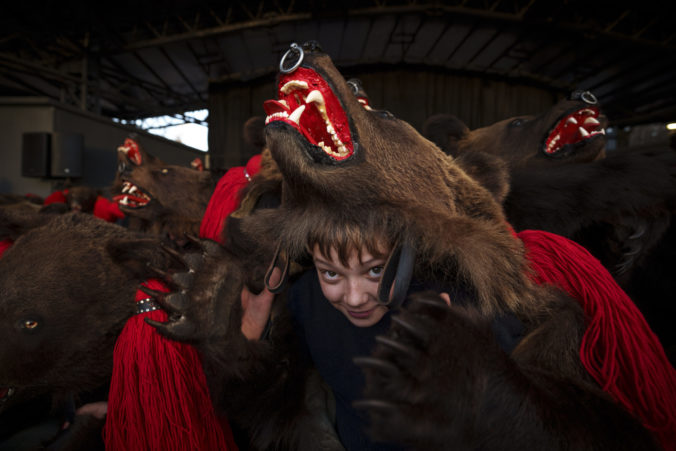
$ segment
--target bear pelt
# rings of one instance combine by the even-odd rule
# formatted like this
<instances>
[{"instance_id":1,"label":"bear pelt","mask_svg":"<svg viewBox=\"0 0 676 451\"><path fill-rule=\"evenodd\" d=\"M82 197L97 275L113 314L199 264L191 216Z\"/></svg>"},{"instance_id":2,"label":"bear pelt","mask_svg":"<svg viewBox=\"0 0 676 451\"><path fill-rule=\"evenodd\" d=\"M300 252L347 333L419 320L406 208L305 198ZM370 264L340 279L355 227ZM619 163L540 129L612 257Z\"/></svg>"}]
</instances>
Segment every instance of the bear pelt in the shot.
<instances>
[{"instance_id":1,"label":"bear pelt","mask_svg":"<svg viewBox=\"0 0 676 451\"><path fill-rule=\"evenodd\" d=\"M111 189L113 200L117 202L120 209L129 219L129 228L168 237L180 241L186 233L198 236L200 223L219 177L209 171L200 171L187 166L165 164L162 160L146 151L135 136L125 140L124 144L118 147L118 163L116 176Z\"/></svg>"},{"instance_id":2,"label":"bear pelt","mask_svg":"<svg viewBox=\"0 0 676 451\"><path fill-rule=\"evenodd\" d=\"M224 245L204 238L182 255L186 270L172 273L168 282L177 289L173 294L156 299L172 314L167 324L151 323L164 335L172 339L192 343L200 352L212 399L217 410L226 414L241 448L255 450L287 450L343 449L335 435L330 417L332 399L314 371L299 355L288 312L285 307L284 293L279 294L273 305L271 326L263 340L248 341L240 331L243 309L240 300L242 287L247 286L254 293L263 289L267 263L271 261L275 252L275 230L280 226L276 208L259 208L239 218L232 216L228 218ZM255 196L261 194L254 186L248 195ZM253 186L259 181L267 186L266 180L253 178ZM145 261L140 255L137 261Z\"/></svg>"},{"instance_id":3,"label":"bear pelt","mask_svg":"<svg viewBox=\"0 0 676 451\"><path fill-rule=\"evenodd\" d=\"M279 76L279 99L266 102L266 142L282 175L282 202L278 209L262 209L228 223L224 247L203 242L204 249L213 249L195 260L195 278L181 288L182 301L170 305L175 318L157 329L166 335L198 345L219 404L233 422L246 417L252 441L264 448L292 443L284 438L296 432L278 418L291 412L284 405L270 402L309 393L301 387L289 388L290 376L297 368L283 299L276 299L268 339L246 342L240 331L241 318L240 289L245 284L260 289L267 262L280 260L303 261L307 237L318 230L336 231L353 228L392 237L396 243L409 245L416 251L415 273L447 285L462 283L476 300L471 306L446 305L437 294L411 296L395 314L388 341L399 346L378 345L374 353L379 365L363 364L367 384L361 406L369 414L372 436L379 440L401 444L413 449L658 449L652 436L639 422L602 391L583 368L578 353L586 324L580 304L555 288L532 283L522 243L513 236L496 198L430 141L387 112L364 108L328 57L312 42L304 45L299 68ZM516 315L524 325L526 336L509 356L499 348L489 326L494 317L507 313ZM253 411L262 422L251 424ZM273 396L270 390L286 390Z\"/></svg>"},{"instance_id":4,"label":"bear pelt","mask_svg":"<svg viewBox=\"0 0 676 451\"><path fill-rule=\"evenodd\" d=\"M674 254L672 244L676 235L673 217L676 205L676 153L669 148L605 150L606 139L603 127L607 121L600 106L591 93L575 92L538 116L519 116L503 120L471 131L458 117L447 115L430 116L422 131L441 148L455 156L456 160L491 157L508 165L509 192L502 201L508 221L518 231L530 229L545 230L567 237L583 245L603 264L636 303L666 348L672 362L676 362L676 336L671 325L676 314L675 307L661 300L671 296L676 287L668 274L673 270Z\"/></svg>"},{"instance_id":5,"label":"bear pelt","mask_svg":"<svg viewBox=\"0 0 676 451\"><path fill-rule=\"evenodd\" d=\"M0 413L3 423L7 420L14 430L2 429L3 433L13 434L40 418L61 419L52 436L54 449L93 449L102 444L101 435L103 420L79 416L65 432L61 427L66 418L58 416L87 402L105 400L112 369L112 359L115 342L127 319L136 312L134 298L139 282L152 274L143 266L129 261L128 242L135 242L135 256L145 253L145 261L158 266L169 266L168 256L155 252L161 242L156 238L138 234L85 213L67 213L60 215L36 214L32 221L0 213L0 227L14 242L0 258ZM92 439L83 441L83 435Z\"/></svg>"},{"instance_id":6,"label":"bear pelt","mask_svg":"<svg viewBox=\"0 0 676 451\"><path fill-rule=\"evenodd\" d=\"M506 161L511 169L522 167L547 167L574 162L588 162L603 158L606 154L605 127L608 121L594 95L587 91L574 91L567 97L561 99L545 111L537 115L525 115L507 118L492 124L472 130L459 118L451 114L436 114L428 118L423 125L422 130L423 135L439 146L446 153L457 157L468 152L482 152L497 156Z\"/></svg>"}]
</instances>

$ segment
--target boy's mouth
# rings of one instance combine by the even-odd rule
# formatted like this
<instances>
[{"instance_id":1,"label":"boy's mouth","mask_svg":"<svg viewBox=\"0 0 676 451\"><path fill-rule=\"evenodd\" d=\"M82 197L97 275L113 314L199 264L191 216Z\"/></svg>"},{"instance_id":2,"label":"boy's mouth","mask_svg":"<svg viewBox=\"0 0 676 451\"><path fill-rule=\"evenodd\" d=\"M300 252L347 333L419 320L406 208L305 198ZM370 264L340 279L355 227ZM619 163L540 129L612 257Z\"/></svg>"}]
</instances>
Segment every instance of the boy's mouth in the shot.
<instances>
[{"instance_id":1,"label":"boy's mouth","mask_svg":"<svg viewBox=\"0 0 676 451\"><path fill-rule=\"evenodd\" d=\"M306 67L301 67L290 73L281 75L279 81L278 100L268 100L264 102L264 108L267 115L266 124L277 121L285 122L296 129L311 143L332 159L337 161L344 160L353 155L354 147L347 116L340 102L327 82L315 71Z\"/></svg>"},{"instance_id":2,"label":"boy's mouth","mask_svg":"<svg viewBox=\"0 0 676 451\"><path fill-rule=\"evenodd\" d=\"M357 319L365 319L371 316L371 315L377 307L375 307L368 310L362 311L353 311L348 309L347 311L350 316Z\"/></svg>"}]
</instances>

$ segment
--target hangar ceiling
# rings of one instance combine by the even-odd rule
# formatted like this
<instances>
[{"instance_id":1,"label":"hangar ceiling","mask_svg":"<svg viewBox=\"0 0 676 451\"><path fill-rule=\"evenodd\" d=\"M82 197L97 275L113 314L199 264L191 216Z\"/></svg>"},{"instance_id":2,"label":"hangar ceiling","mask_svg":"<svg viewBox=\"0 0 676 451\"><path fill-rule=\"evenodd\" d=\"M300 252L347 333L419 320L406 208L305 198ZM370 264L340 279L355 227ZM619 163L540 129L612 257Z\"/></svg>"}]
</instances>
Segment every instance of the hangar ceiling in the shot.
<instances>
[{"instance_id":1,"label":"hangar ceiling","mask_svg":"<svg viewBox=\"0 0 676 451\"><path fill-rule=\"evenodd\" d=\"M634 2L624 7L620 2L524 0L468 0L446 1L401 0L323 1L266 0L248 1L159 1L102 3L77 1L43 2L24 0L4 4L0 20L0 96L28 95L43 96L111 117L131 119L168 114L182 115L184 111L206 108L209 83L241 82L275 75L280 58L292 42L319 41L338 67L382 68L407 66L501 79L518 84L535 85L563 94L575 89L591 90L598 98L613 125L676 121L676 33L667 3Z\"/></svg>"}]
</instances>

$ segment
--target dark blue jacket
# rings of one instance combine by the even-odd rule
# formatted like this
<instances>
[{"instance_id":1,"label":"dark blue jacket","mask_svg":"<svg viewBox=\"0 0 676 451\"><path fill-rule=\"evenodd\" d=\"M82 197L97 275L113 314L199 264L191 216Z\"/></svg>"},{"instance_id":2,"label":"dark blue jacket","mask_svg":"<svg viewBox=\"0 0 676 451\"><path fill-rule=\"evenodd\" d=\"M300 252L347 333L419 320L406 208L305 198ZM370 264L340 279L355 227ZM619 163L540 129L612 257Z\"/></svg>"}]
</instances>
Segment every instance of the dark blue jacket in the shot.
<instances>
[{"instance_id":1,"label":"dark blue jacket","mask_svg":"<svg viewBox=\"0 0 676 451\"><path fill-rule=\"evenodd\" d=\"M348 451L381 451L402 449L397 446L372 442L365 434L368 419L353 408L351 403L355 400L361 399L365 381L361 369L353 363L353 357L370 355L375 343L375 336L387 334L390 324L390 311L376 325L365 328L356 327L323 296L316 269L312 269L303 274L291 287L288 300L302 343L306 344L309 357L326 383L332 388L336 402L336 428L341 441ZM520 338L521 326L516 318L510 317L496 321L494 328L498 342L507 352L511 351ZM462 292L443 290L450 293L454 303L467 303L466 296ZM413 283L409 292L421 291L430 287Z\"/></svg>"}]
</instances>

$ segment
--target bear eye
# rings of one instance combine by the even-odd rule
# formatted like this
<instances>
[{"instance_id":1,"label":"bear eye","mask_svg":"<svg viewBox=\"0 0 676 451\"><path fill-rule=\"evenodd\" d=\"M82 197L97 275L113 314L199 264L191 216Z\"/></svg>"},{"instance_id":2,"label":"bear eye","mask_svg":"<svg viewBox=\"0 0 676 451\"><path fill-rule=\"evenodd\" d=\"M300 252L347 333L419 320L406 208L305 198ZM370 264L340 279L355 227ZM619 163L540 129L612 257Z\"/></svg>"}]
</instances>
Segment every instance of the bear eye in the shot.
<instances>
[{"instance_id":1,"label":"bear eye","mask_svg":"<svg viewBox=\"0 0 676 451\"><path fill-rule=\"evenodd\" d=\"M526 123L527 121L526 119L518 118L513 120L509 123L510 128L511 127L519 127Z\"/></svg>"},{"instance_id":2,"label":"bear eye","mask_svg":"<svg viewBox=\"0 0 676 451\"><path fill-rule=\"evenodd\" d=\"M22 325L25 329L33 330L33 329L37 328L39 324L38 321L30 319L29 320L25 320Z\"/></svg>"},{"instance_id":3,"label":"bear eye","mask_svg":"<svg viewBox=\"0 0 676 451\"><path fill-rule=\"evenodd\" d=\"M383 118L388 119L392 119L396 117L393 114L386 110L374 110L374 113Z\"/></svg>"}]
</instances>

